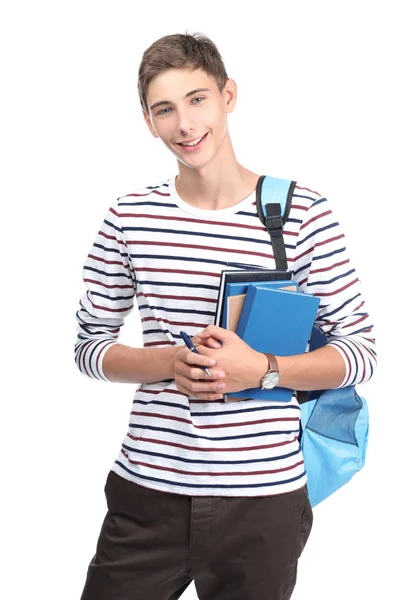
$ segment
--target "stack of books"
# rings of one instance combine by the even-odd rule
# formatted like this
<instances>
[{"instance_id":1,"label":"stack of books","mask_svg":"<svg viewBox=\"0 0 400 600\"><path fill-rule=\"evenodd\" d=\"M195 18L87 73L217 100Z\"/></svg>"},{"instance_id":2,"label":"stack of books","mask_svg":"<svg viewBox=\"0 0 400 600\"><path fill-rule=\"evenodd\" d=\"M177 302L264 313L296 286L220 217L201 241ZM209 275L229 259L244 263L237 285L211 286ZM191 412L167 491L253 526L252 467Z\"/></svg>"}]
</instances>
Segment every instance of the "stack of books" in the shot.
<instances>
[{"instance_id":1,"label":"stack of books","mask_svg":"<svg viewBox=\"0 0 400 600\"><path fill-rule=\"evenodd\" d=\"M235 332L251 347L260 352L266 352L281 356L287 356L305 353L308 344L320 301L316 296L298 291L298 284L292 280L290 272L278 271L222 271L221 280L216 313L215 324ZM294 391L287 388L278 387L271 390L256 388L225 394L225 402L231 402L249 398L271 400L282 402L290 400Z\"/></svg>"}]
</instances>

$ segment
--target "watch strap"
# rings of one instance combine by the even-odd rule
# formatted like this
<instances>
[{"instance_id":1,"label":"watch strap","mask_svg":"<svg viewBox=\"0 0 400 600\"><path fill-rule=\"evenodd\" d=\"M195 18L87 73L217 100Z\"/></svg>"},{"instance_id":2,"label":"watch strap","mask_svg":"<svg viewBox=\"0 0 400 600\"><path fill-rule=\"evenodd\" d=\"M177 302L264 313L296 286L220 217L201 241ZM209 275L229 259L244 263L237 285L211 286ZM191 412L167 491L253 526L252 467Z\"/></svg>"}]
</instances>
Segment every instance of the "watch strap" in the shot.
<instances>
[{"instance_id":1,"label":"watch strap","mask_svg":"<svg viewBox=\"0 0 400 600\"><path fill-rule=\"evenodd\" d=\"M279 369L277 361L276 356L270 353L264 353L266 352L262 353L267 357L269 365L269 369L268 369L267 373L274 372L275 372L279 373Z\"/></svg>"}]
</instances>

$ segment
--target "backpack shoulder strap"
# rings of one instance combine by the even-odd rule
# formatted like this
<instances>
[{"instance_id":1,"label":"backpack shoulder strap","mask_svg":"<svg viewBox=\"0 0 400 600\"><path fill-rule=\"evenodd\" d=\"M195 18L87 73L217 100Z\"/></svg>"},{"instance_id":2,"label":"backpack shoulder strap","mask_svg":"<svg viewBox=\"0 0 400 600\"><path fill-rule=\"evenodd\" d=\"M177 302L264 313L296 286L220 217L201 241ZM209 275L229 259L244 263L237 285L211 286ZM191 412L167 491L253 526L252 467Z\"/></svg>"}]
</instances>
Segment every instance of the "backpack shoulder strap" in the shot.
<instances>
[{"instance_id":1,"label":"backpack shoulder strap","mask_svg":"<svg viewBox=\"0 0 400 600\"><path fill-rule=\"evenodd\" d=\"M256 204L258 216L270 235L276 265L276 269L287 270L288 267L283 237L283 226L287 220L291 207L294 190L296 185L296 181L264 176L261 176L258 181L256 189ZM297 397L300 404L307 402L309 396L307 391L297 391Z\"/></svg>"},{"instance_id":2,"label":"backpack shoulder strap","mask_svg":"<svg viewBox=\"0 0 400 600\"><path fill-rule=\"evenodd\" d=\"M256 206L258 215L261 221L269 233L275 258L276 268L286 270L288 266L283 238L283 226L287 219L290 211L293 194L296 182L294 181L266 176L261 176L258 181L256 189Z\"/></svg>"}]
</instances>

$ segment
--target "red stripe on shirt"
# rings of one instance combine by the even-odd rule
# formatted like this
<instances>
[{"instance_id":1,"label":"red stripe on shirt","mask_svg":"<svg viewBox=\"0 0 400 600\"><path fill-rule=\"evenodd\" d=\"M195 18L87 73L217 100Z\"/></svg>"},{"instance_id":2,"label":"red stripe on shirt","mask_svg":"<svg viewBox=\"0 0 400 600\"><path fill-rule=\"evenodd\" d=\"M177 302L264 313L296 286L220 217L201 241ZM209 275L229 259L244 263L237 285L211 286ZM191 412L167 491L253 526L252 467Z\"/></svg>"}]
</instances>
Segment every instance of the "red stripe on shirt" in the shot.
<instances>
[{"instance_id":1,"label":"red stripe on shirt","mask_svg":"<svg viewBox=\"0 0 400 600\"><path fill-rule=\"evenodd\" d=\"M120 452L126 457L130 464L134 465L143 466L157 470L169 472L174 472L182 475L199 476L250 476L266 474L273 474L292 470L305 463L304 461L300 461L289 466L278 469L258 470L258 471L232 472L228 471L224 472L215 472L211 471L207 472L197 471L190 471L168 467L164 467L155 465L141 461L138 461L130 459L128 454L123 447Z\"/></svg>"},{"instance_id":2,"label":"red stripe on shirt","mask_svg":"<svg viewBox=\"0 0 400 600\"><path fill-rule=\"evenodd\" d=\"M344 286L335 290L331 292L324 292L326 293L321 292L316 294L315 295L319 297L323 297L332 296L337 294L350 287L358 282L358 278L355 279Z\"/></svg>"},{"instance_id":3,"label":"red stripe on shirt","mask_svg":"<svg viewBox=\"0 0 400 600\"><path fill-rule=\"evenodd\" d=\"M180 269L153 268L151 267L136 267L135 270L137 272L154 272L167 273L182 274L189 275L208 276L215 277L219 279L221 275L217 273L202 271L195 271Z\"/></svg>"},{"instance_id":4,"label":"red stripe on shirt","mask_svg":"<svg viewBox=\"0 0 400 600\"><path fill-rule=\"evenodd\" d=\"M261 424L265 423L288 422L298 422L298 417L285 417L283 418L259 419L254 421L229 423L221 423L209 425L196 425L196 429L202 429L206 430L208 429L223 428ZM157 417L163 420L169 420L191 424L192 424L192 420L165 414L157 413L152 413L137 411L131 411L131 415L143 416L153 418Z\"/></svg>"},{"instance_id":5,"label":"red stripe on shirt","mask_svg":"<svg viewBox=\"0 0 400 600\"><path fill-rule=\"evenodd\" d=\"M88 299L92 306L97 309L115 313L121 312L125 312L133 308L133 304L124 308L120 308L114 309L107 307L95 304L94 303L88 295Z\"/></svg>"},{"instance_id":6,"label":"red stripe on shirt","mask_svg":"<svg viewBox=\"0 0 400 600\"><path fill-rule=\"evenodd\" d=\"M315 274L323 272L327 272L332 270L337 267L342 266L349 263L349 259L347 259L347 260L333 264L328 267L316 269L311 269L309 272L310 276L312 274Z\"/></svg>"},{"instance_id":7,"label":"red stripe on shirt","mask_svg":"<svg viewBox=\"0 0 400 600\"><path fill-rule=\"evenodd\" d=\"M126 244L133 245L172 247L175 247L188 249L190 248L198 250L207 250L213 252L213 251L242 254L255 256L259 256L265 258L273 258L273 254L269 254L247 250L227 248L212 247L203 245L188 244L167 242L147 241L129 240ZM295 260L287 257L288 262Z\"/></svg>"},{"instance_id":8,"label":"red stripe on shirt","mask_svg":"<svg viewBox=\"0 0 400 600\"><path fill-rule=\"evenodd\" d=\"M271 448L281 447L292 443L294 439L268 444L263 444L255 446L239 447L228 447L224 448L216 447L206 448L198 446L195 447L179 443L162 440L158 440L153 438L141 437L135 436L128 432L127 436L134 440L138 440L155 444L176 447L183 449L191 450L196 449L196 451L207 452L238 452L260 450ZM297 439L296 435L295 439Z\"/></svg>"},{"instance_id":9,"label":"red stripe on shirt","mask_svg":"<svg viewBox=\"0 0 400 600\"><path fill-rule=\"evenodd\" d=\"M182 300L182 295L177 295L155 294L150 294L141 292L137 294L137 297L144 296L142 297L148 298L153 297L158 298L171 299ZM191 300L217 304L217 300L203 297L198 297L194 296L194 297L185 295L185 300Z\"/></svg>"},{"instance_id":10,"label":"red stripe on shirt","mask_svg":"<svg viewBox=\"0 0 400 600\"><path fill-rule=\"evenodd\" d=\"M105 288L112 289L116 288L121 289L132 289L132 285L129 284L125 285L120 285L116 284L114 285L106 284L102 282L96 280L85 278L82 280L87 283L92 283L100 286Z\"/></svg>"},{"instance_id":11,"label":"red stripe on shirt","mask_svg":"<svg viewBox=\"0 0 400 600\"><path fill-rule=\"evenodd\" d=\"M171 325L184 326L201 327L205 328L210 324L208 323L194 322L174 321L166 319L161 318L157 318L152 316L150 317L145 317L141 318L142 323L143 322L151 321L162 322Z\"/></svg>"},{"instance_id":12,"label":"red stripe on shirt","mask_svg":"<svg viewBox=\"0 0 400 600\"><path fill-rule=\"evenodd\" d=\"M326 211L316 215L307 221L302 223L300 230L307 228L311 223L314 223L320 219L330 214L332 214L330 209Z\"/></svg>"},{"instance_id":13,"label":"red stripe on shirt","mask_svg":"<svg viewBox=\"0 0 400 600\"><path fill-rule=\"evenodd\" d=\"M351 322L345 325L343 325L343 329L348 328L346 327L351 327L356 325L363 321L369 317L369 315L364 315L357 320Z\"/></svg>"},{"instance_id":14,"label":"red stripe on shirt","mask_svg":"<svg viewBox=\"0 0 400 600\"><path fill-rule=\"evenodd\" d=\"M111 265L118 265L122 266L126 269L129 269L129 266L120 261L113 261L107 260L91 254L89 254L88 257L96 261Z\"/></svg>"},{"instance_id":15,"label":"red stripe on shirt","mask_svg":"<svg viewBox=\"0 0 400 600\"><path fill-rule=\"evenodd\" d=\"M344 234L340 234L340 235L318 242L315 243L315 247L318 247L326 245L334 241L344 238Z\"/></svg>"},{"instance_id":16,"label":"red stripe on shirt","mask_svg":"<svg viewBox=\"0 0 400 600\"><path fill-rule=\"evenodd\" d=\"M310 189L306 187L302 187L297 185L295 186L295 190L305 190L311 193L315 194L319 196L321 196L318 192Z\"/></svg>"},{"instance_id":17,"label":"red stripe on shirt","mask_svg":"<svg viewBox=\"0 0 400 600\"><path fill-rule=\"evenodd\" d=\"M154 189L150 191L150 192L142 194L136 193L127 194L123 197L146 197L152 194L156 194L165 197L170 197L170 193L162 192Z\"/></svg>"}]
</instances>

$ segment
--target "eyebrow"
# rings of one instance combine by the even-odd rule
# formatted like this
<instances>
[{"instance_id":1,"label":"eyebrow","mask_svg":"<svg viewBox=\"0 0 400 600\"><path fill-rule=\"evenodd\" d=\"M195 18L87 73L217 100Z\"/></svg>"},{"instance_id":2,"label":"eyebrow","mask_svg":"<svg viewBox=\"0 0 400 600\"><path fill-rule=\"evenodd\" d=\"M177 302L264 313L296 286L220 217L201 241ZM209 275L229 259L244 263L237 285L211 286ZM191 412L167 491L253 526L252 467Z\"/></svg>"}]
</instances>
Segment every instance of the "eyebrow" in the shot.
<instances>
[{"instance_id":1,"label":"eyebrow","mask_svg":"<svg viewBox=\"0 0 400 600\"><path fill-rule=\"evenodd\" d=\"M198 88L187 93L184 97L185 98L200 92L207 92L211 91L207 88ZM157 107L163 105L168 104L172 104L172 102L170 101L165 100L157 102L150 107L150 111L151 111Z\"/></svg>"}]
</instances>

